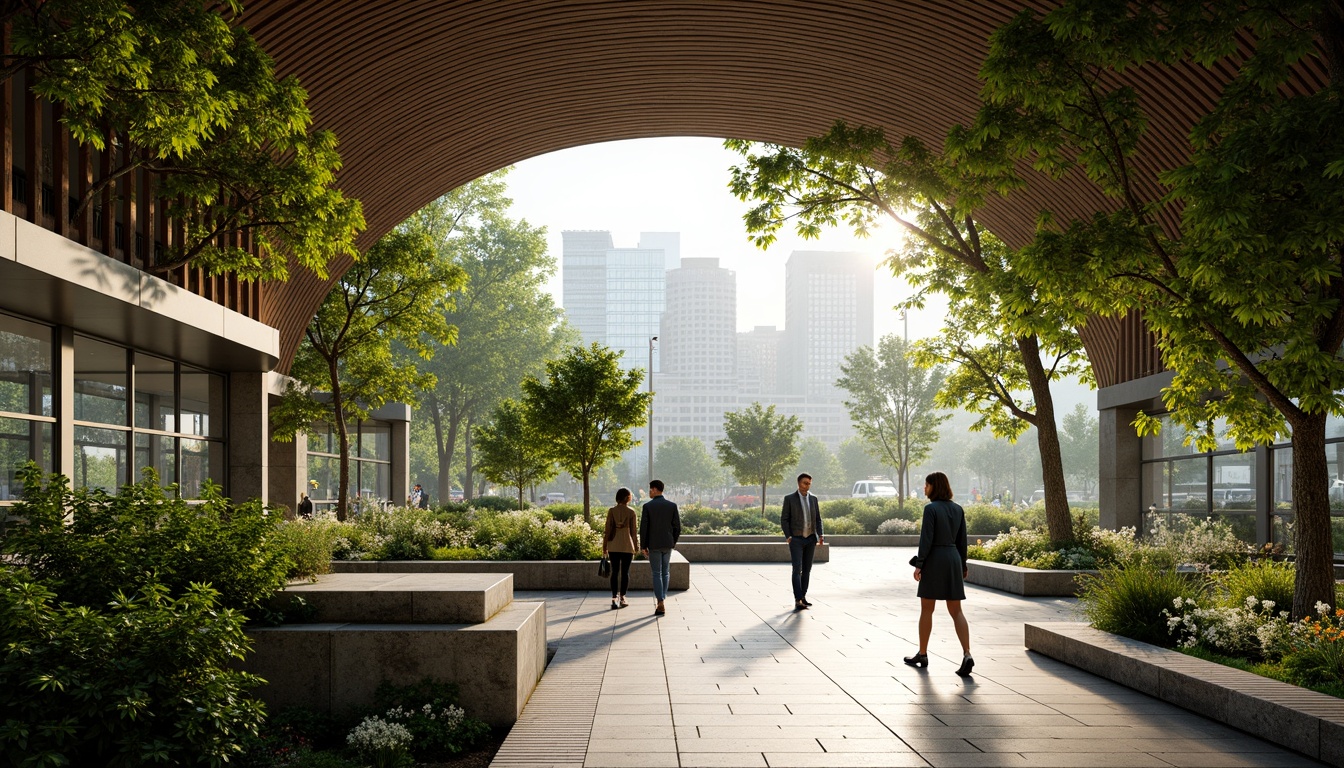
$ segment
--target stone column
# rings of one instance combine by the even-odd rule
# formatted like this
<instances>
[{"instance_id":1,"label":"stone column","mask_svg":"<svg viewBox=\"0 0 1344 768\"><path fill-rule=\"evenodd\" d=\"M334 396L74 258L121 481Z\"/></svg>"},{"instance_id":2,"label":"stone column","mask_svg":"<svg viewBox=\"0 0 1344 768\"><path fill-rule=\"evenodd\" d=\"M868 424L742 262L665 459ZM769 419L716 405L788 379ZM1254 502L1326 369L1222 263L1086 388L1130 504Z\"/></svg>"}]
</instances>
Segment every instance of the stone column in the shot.
<instances>
[{"instance_id":1,"label":"stone column","mask_svg":"<svg viewBox=\"0 0 1344 768\"><path fill-rule=\"evenodd\" d=\"M268 500L269 437L268 376L266 372L246 372L234 372L229 375L228 426L228 472L227 493L232 500L239 503L253 499Z\"/></svg>"},{"instance_id":2,"label":"stone column","mask_svg":"<svg viewBox=\"0 0 1344 768\"><path fill-rule=\"evenodd\" d=\"M268 505L275 507L284 506L288 511L286 517L292 519L296 513L301 493L307 492L307 453L306 446L307 436L305 432L299 431L292 441L286 442L273 439L269 441Z\"/></svg>"},{"instance_id":3,"label":"stone column","mask_svg":"<svg viewBox=\"0 0 1344 768\"><path fill-rule=\"evenodd\" d=\"M73 486L75 465L74 437L75 399L75 373L74 332L71 327L62 325L56 328L57 341L56 352L57 357L54 361L55 379L53 386L55 397L55 406L53 414L56 418L53 430L53 466L51 470L70 479Z\"/></svg>"},{"instance_id":4,"label":"stone column","mask_svg":"<svg viewBox=\"0 0 1344 768\"><path fill-rule=\"evenodd\" d=\"M403 504L410 491L410 481L409 456L410 448L409 421L401 420L391 420L391 500L398 505ZM438 504L446 500L431 498L431 504Z\"/></svg>"},{"instance_id":5,"label":"stone column","mask_svg":"<svg viewBox=\"0 0 1344 768\"><path fill-rule=\"evenodd\" d=\"M1141 494L1141 441L1131 424L1140 409L1133 407L1102 408L1099 412L1099 499L1101 527L1114 530L1124 527L1142 528L1143 504Z\"/></svg>"}]
</instances>

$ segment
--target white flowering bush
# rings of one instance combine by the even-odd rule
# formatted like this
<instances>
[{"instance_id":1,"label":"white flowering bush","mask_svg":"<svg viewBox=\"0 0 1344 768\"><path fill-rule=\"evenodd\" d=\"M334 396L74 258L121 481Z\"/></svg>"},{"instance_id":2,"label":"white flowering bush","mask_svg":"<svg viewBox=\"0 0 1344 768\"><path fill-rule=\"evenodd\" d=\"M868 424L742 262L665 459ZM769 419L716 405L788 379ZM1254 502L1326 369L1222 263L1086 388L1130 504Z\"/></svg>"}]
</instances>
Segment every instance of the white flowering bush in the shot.
<instances>
[{"instance_id":1,"label":"white flowering bush","mask_svg":"<svg viewBox=\"0 0 1344 768\"><path fill-rule=\"evenodd\" d=\"M1151 547L1169 552L1176 565L1191 566L1203 571L1222 569L1243 561L1253 551L1253 547L1239 539L1229 523L1208 518L1200 520L1186 518L1169 525L1164 517L1156 516L1151 519L1151 525L1146 542Z\"/></svg>"},{"instance_id":2,"label":"white flowering bush","mask_svg":"<svg viewBox=\"0 0 1344 768\"><path fill-rule=\"evenodd\" d=\"M1285 610L1275 612L1276 604L1271 600L1258 600L1253 596L1247 596L1241 604L1227 606L1201 605L1197 599L1178 597L1173 600L1173 610L1163 610L1169 634L1176 637L1178 646L1185 648L1200 646L1225 655L1247 658L1274 658L1281 652L1283 641L1290 631L1289 612Z\"/></svg>"},{"instance_id":3,"label":"white flowering bush","mask_svg":"<svg viewBox=\"0 0 1344 768\"><path fill-rule=\"evenodd\" d=\"M348 734L347 743L362 759L368 761L376 768L397 768L406 764L410 757L410 746L413 740L411 732L402 724L388 721L376 716L367 717Z\"/></svg>"},{"instance_id":4,"label":"white flowering bush","mask_svg":"<svg viewBox=\"0 0 1344 768\"><path fill-rule=\"evenodd\" d=\"M383 717L387 722L403 727L412 737L411 753L417 760L430 762L444 760L475 746L489 734L488 725L467 715L457 703L457 686L425 680L415 685L404 687L382 686L375 695L376 703L387 708Z\"/></svg>"},{"instance_id":5,"label":"white flowering bush","mask_svg":"<svg viewBox=\"0 0 1344 768\"><path fill-rule=\"evenodd\" d=\"M968 550L970 558L1045 570L1093 570L1123 560L1136 549L1135 530L1131 528L1112 531L1095 528L1079 531L1074 540L1061 546L1053 543L1044 529L1012 529L988 543L978 542Z\"/></svg>"},{"instance_id":6,"label":"white flowering bush","mask_svg":"<svg viewBox=\"0 0 1344 768\"><path fill-rule=\"evenodd\" d=\"M897 518L892 518L882 522L878 525L876 530L878 534L888 535L911 534L919 533L921 526L919 522Z\"/></svg>"}]
</instances>

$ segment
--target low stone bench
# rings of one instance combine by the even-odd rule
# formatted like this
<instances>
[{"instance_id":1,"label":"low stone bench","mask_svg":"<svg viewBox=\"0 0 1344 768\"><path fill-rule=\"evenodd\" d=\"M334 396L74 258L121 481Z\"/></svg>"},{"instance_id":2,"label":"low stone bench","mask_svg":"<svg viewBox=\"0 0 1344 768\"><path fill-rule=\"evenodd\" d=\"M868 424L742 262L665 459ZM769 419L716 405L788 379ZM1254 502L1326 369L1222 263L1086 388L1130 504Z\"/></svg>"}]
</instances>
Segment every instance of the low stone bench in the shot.
<instances>
[{"instance_id":1,"label":"low stone bench","mask_svg":"<svg viewBox=\"0 0 1344 768\"><path fill-rule=\"evenodd\" d=\"M271 707L296 706L338 712L371 704L380 684L411 685L427 678L459 685L461 705L470 715L497 726L514 724L544 671L546 656L546 607L544 602L513 602L512 574L439 573L325 575L312 584L293 584L274 600L281 605L299 595L316 608L320 622L249 629L254 650L237 666L268 681L253 694Z\"/></svg>"},{"instance_id":2,"label":"low stone bench","mask_svg":"<svg viewBox=\"0 0 1344 768\"><path fill-rule=\"evenodd\" d=\"M826 535L826 544L830 546L881 547L918 547L919 534L844 534L844 535ZM739 534L686 534L681 537L678 543L712 543L775 542L784 540L781 535ZM978 534L968 536L968 540L973 543L978 540L985 542L994 540L998 534Z\"/></svg>"},{"instance_id":3,"label":"low stone bench","mask_svg":"<svg viewBox=\"0 0 1344 768\"><path fill-rule=\"evenodd\" d=\"M1344 700L1142 642L1104 632L1081 623L1025 624L1025 645L1029 649L1275 743L1335 766L1344 765Z\"/></svg>"},{"instance_id":4,"label":"low stone bench","mask_svg":"<svg viewBox=\"0 0 1344 768\"><path fill-rule=\"evenodd\" d=\"M423 561L332 561L332 573L432 574L467 573L498 574L512 574L514 590L574 590L597 591L610 589L609 578L597 576L598 561ZM690 589L690 571L688 559L674 550L671 556L669 586L673 591ZM646 561L636 560L630 568L630 590L652 590L651 569Z\"/></svg>"},{"instance_id":5,"label":"low stone bench","mask_svg":"<svg viewBox=\"0 0 1344 768\"><path fill-rule=\"evenodd\" d=\"M321 576L315 583L290 584L277 600L299 596L315 608L315 622L419 624L484 623L513 601L513 574L413 574L345 573Z\"/></svg>"},{"instance_id":6,"label":"low stone bench","mask_svg":"<svg viewBox=\"0 0 1344 768\"><path fill-rule=\"evenodd\" d=\"M1096 575L1098 571L1082 570L1041 570L972 559L968 561L968 575L965 582L1024 596L1041 596L1072 597L1078 594L1078 578L1083 575Z\"/></svg>"},{"instance_id":7,"label":"low stone bench","mask_svg":"<svg viewBox=\"0 0 1344 768\"><path fill-rule=\"evenodd\" d=\"M686 541L684 536L677 544L676 551L681 553L688 561L696 563L727 562L761 563L776 562L791 563L791 555L788 543L781 537L772 537L767 541L754 541L704 542ZM828 563L830 547L829 543L819 545L815 548L814 563Z\"/></svg>"}]
</instances>

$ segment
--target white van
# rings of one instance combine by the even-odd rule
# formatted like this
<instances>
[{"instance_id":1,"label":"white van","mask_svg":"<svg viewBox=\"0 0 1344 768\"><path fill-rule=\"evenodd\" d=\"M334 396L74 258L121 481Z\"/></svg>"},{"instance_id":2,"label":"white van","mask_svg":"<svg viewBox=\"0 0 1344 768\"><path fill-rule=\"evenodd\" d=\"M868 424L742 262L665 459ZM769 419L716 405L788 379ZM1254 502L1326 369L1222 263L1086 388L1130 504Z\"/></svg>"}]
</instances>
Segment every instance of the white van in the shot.
<instances>
[{"instance_id":1,"label":"white van","mask_svg":"<svg viewBox=\"0 0 1344 768\"><path fill-rule=\"evenodd\" d=\"M897 490L889 480L862 480L854 483L851 498L892 498L897 496Z\"/></svg>"}]
</instances>

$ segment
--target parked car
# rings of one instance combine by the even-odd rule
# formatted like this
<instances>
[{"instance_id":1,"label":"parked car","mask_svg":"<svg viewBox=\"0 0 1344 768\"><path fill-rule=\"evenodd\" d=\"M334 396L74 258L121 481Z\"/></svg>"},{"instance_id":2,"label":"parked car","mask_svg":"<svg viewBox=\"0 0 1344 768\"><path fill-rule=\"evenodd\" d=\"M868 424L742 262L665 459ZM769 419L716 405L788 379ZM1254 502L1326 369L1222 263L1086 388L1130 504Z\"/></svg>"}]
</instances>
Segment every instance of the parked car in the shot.
<instances>
[{"instance_id":1,"label":"parked car","mask_svg":"<svg viewBox=\"0 0 1344 768\"><path fill-rule=\"evenodd\" d=\"M464 498L464 493L462 489L458 488L450 488L449 498L451 502L461 502Z\"/></svg>"},{"instance_id":2,"label":"parked car","mask_svg":"<svg viewBox=\"0 0 1344 768\"><path fill-rule=\"evenodd\" d=\"M893 498L897 496L898 492L894 485L888 480L870 480L855 481L851 494L852 498Z\"/></svg>"},{"instance_id":3,"label":"parked car","mask_svg":"<svg viewBox=\"0 0 1344 768\"><path fill-rule=\"evenodd\" d=\"M556 492L551 492L542 495L539 502L543 506L553 503L562 503L566 501L566 496L564 493Z\"/></svg>"}]
</instances>

